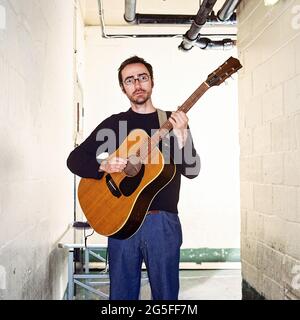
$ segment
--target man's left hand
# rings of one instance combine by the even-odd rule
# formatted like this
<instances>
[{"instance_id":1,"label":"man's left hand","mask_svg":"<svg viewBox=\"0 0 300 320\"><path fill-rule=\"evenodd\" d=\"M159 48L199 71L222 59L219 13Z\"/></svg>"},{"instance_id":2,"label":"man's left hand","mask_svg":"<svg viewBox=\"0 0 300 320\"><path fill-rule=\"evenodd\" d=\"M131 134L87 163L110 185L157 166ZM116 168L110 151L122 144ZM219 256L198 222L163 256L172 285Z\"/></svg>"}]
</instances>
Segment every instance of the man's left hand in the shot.
<instances>
[{"instance_id":1,"label":"man's left hand","mask_svg":"<svg viewBox=\"0 0 300 320\"><path fill-rule=\"evenodd\" d=\"M182 111L175 111L177 112L172 112L172 113L169 119L173 127L173 131L178 141L179 148L182 149L186 142L188 134L187 131L188 122L189 120L186 114Z\"/></svg>"}]
</instances>

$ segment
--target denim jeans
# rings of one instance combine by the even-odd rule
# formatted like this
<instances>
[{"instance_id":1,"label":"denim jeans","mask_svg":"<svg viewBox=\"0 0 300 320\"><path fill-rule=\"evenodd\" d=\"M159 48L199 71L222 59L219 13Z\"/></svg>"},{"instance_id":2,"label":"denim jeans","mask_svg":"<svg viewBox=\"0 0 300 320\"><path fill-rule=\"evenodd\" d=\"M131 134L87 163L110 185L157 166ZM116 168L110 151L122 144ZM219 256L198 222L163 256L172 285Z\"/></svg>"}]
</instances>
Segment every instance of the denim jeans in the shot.
<instances>
[{"instance_id":1,"label":"denim jeans","mask_svg":"<svg viewBox=\"0 0 300 320\"><path fill-rule=\"evenodd\" d=\"M147 214L143 223L139 230L131 237L124 240L120 240L112 238L108 238L109 275L110 273L110 300L138 300L140 291L141 275L141 268L143 260L146 266L150 284L152 296L153 300L177 300L179 291L179 271L180 249L182 242L182 234L181 225L177 214L164 211L154 214Z\"/></svg>"}]
</instances>

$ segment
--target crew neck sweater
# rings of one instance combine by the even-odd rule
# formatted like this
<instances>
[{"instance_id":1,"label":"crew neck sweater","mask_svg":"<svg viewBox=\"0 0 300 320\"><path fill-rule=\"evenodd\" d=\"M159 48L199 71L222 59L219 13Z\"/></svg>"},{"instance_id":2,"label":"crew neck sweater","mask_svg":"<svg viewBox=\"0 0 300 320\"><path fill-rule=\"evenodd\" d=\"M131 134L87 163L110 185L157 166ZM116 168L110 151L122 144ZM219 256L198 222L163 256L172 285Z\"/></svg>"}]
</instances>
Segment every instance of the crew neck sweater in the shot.
<instances>
[{"instance_id":1,"label":"crew neck sweater","mask_svg":"<svg viewBox=\"0 0 300 320\"><path fill-rule=\"evenodd\" d=\"M86 178L102 179L104 172L99 172L100 160L96 160L100 153L107 152L111 153L116 150L130 132L135 129L143 129L150 136L160 127L158 115L157 111L145 114L135 112L131 109L111 116L99 124L87 138L84 142L74 149L70 154L67 160L67 166L73 173L81 177ZM152 201L149 210L161 210L174 213L178 213L178 207L181 179L181 174L190 179L195 177L199 174L200 168L200 159L194 147L190 130L188 130L188 137L184 147L180 151L176 137L170 133L169 138L165 138L159 145L160 150L165 154L165 150L162 143L169 144L169 153L176 166L176 172L172 180L162 189L158 192ZM171 111L167 111L167 117L171 116Z\"/></svg>"}]
</instances>

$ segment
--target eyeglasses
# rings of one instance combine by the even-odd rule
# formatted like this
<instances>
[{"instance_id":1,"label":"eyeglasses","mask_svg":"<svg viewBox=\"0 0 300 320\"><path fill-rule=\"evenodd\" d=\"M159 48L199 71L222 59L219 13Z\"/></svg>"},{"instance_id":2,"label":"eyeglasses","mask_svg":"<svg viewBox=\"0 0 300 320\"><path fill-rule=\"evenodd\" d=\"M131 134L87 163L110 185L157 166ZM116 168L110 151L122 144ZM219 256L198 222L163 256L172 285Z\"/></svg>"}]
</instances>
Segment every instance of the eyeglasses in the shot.
<instances>
[{"instance_id":1,"label":"eyeglasses","mask_svg":"<svg viewBox=\"0 0 300 320\"><path fill-rule=\"evenodd\" d=\"M144 73L142 74L140 74L135 77L133 76L131 76L125 79L123 83L128 86L130 86L134 85L136 80L137 80L141 83L149 81L149 77L150 78L148 74Z\"/></svg>"}]
</instances>

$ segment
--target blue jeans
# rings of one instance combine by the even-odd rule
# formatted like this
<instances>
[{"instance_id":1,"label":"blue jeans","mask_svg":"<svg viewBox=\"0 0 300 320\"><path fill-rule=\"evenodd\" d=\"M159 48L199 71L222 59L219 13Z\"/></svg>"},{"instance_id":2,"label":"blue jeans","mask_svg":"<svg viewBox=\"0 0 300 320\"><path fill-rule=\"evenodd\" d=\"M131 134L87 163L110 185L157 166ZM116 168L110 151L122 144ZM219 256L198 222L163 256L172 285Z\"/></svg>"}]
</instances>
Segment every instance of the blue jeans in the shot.
<instances>
[{"instance_id":1,"label":"blue jeans","mask_svg":"<svg viewBox=\"0 0 300 320\"><path fill-rule=\"evenodd\" d=\"M147 214L143 223L139 230L129 239L121 240L110 238L108 240L109 273L110 275L110 300L138 300L140 291L141 275L141 269L143 260L146 266L150 284L152 296L153 300L177 300L179 291L179 271L180 249L182 242L182 234L181 225L177 214L164 211L154 214Z\"/></svg>"}]
</instances>

